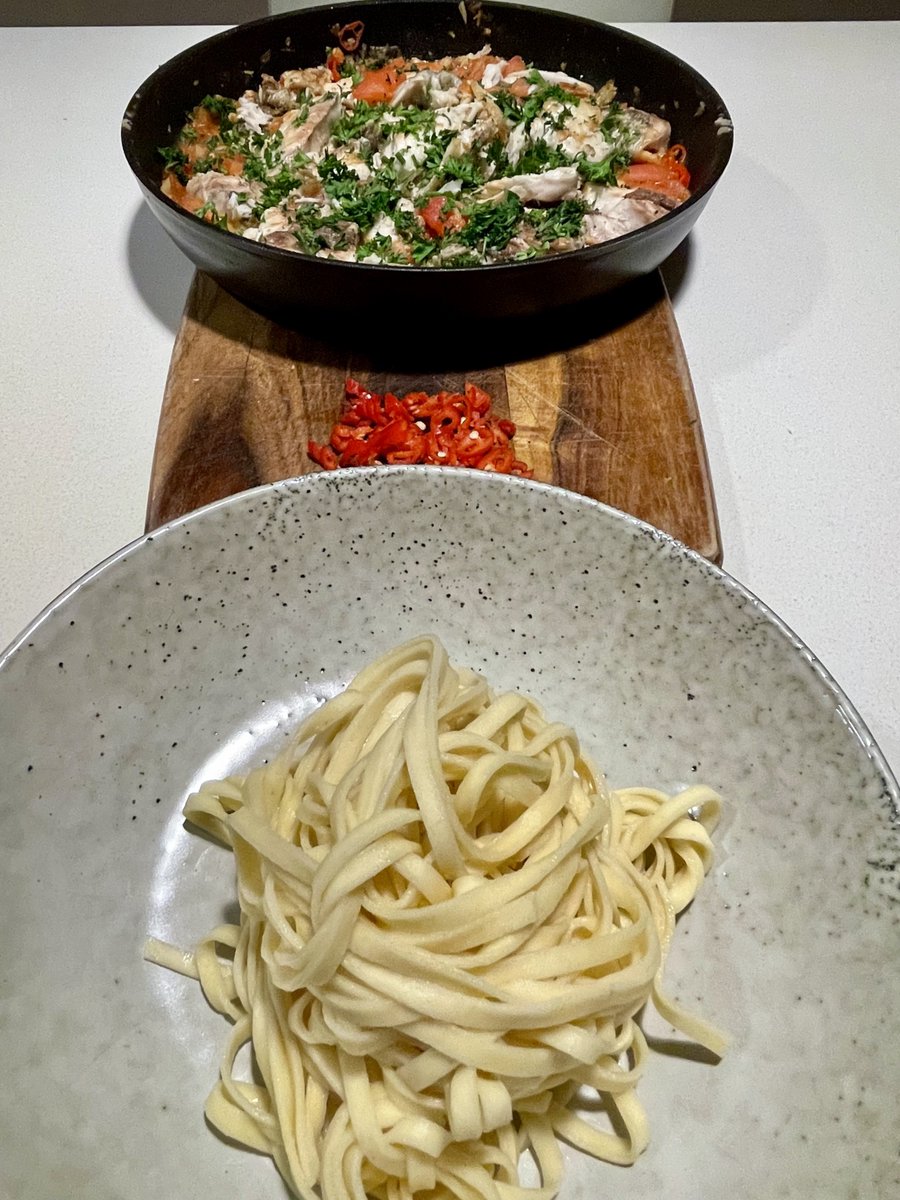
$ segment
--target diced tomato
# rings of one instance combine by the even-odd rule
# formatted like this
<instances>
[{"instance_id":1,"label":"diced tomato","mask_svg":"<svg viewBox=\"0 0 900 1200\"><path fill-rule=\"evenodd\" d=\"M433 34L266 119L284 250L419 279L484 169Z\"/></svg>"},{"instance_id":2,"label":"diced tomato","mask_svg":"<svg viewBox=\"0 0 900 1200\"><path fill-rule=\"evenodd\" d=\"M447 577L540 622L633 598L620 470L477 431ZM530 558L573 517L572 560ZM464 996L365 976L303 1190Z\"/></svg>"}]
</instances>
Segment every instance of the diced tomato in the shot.
<instances>
[{"instance_id":1,"label":"diced tomato","mask_svg":"<svg viewBox=\"0 0 900 1200\"><path fill-rule=\"evenodd\" d=\"M437 195L432 197L422 209L418 210L418 214L424 222L426 235L435 238L443 237L445 233L457 231L463 228L466 223L466 218L455 208L450 206L450 201L447 196Z\"/></svg>"},{"instance_id":2,"label":"diced tomato","mask_svg":"<svg viewBox=\"0 0 900 1200\"><path fill-rule=\"evenodd\" d=\"M479 55L469 60L459 62L454 71L460 79L471 81L480 81L488 64L500 61L496 55Z\"/></svg>"},{"instance_id":3,"label":"diced tomato","mask_svg":"<svg viewBox=\"0 0 900 1200\"><path fill-rule=\"evenodd\" d=\"M326 65L330 72L332 80L336 82L341 78L340 69L345 59L344 51L339 48L334 48L326 61Z\"/></svg>"},{"instance_id":4,"label":"diced tomato","mask_svg":"<svg viewBox=\"0 0 900 1200\"><path fill-rule=\"evenodd\" d=\"M689 197L690 174L684 162L685 152L683 146L675 145L657 160L633 163L618 175L618 182L625 187L644 187L671 196L681 202Z\"/></svg>"},{"instance_id":5,"label":"diced tomato","mask_svg":"<svg viewBox=\"0 0 900 1200\"><path fill-rule=\"evenodd\" d=\"M399 85L403 80L404 76L397 68L389 65L378 70L369 71L353 89L352 94L354 98L373 104L390 100Z\"/></svg>"},{"instance_id":6,"label":"diced tomato","mask_svg":"<svg viewBox=\"0 0 900 1200\"><path fill-rule=\"evenodd\" d=\"M501 76L505 76L525 70L527 65L524 60L520 55L516 55L509 59L501 70Z\"/></svg>"},{"instance_id":7,"label":"diced tomato","mask_svg":"<svg viewBox=\"0 0 900 1200\"><path fill-rule=\"evenodd\" d=\"M167 169L164 173L161 188L162 193L183 208L186 195L186 188L184 184L171 170Z\"/></svg>"},{"instance_id":8,"label":"diced tomato","mask_svg":"<svg viewBox=\"0 0 900 1200\"><path fill-rule=\"evenodd\" d=\"M432 237L437 238L443 237L445 230L445 223L443 219L443 213L446 197L438 195L431 197L425 206L418 211L424 222L426 233Z\"/></svg>"},{"instance_id":9,"label":"diced tomato","mask_svg":"<svg viewBox=\"0 0 900 1200\"><path fill-rule=\"evenodd\" d=\"M644 188L664 194L680 201L687 199L690 195L689 191L676 177L652 163L636 163L625 169L618 177L618 181L623 187Z\"/></svg>"},{"instance_id":10,"label":"diced tomato","mask_svg":"<svg viewBox=\"0 0 900 1200\"><path fill-rule=\"evenodd\" d=\"M189 212L196 212L203 207L204 201L197 196L188 193L186 186L173 172L167 170L164 175L161 191L182 208Z\"/></svg>"},{"instance_id":11,"label":"diced tomato","mask_svg":"<svg viewBox=\"0 0 900 1200\"><path fill-rule=\"evenodd\" d=\"M208 138L219 132L220 124L218 116L202 106L198 106L194 111L193 116L193 126L198 136L202 138Z\"/></svg>"}]
</instances>

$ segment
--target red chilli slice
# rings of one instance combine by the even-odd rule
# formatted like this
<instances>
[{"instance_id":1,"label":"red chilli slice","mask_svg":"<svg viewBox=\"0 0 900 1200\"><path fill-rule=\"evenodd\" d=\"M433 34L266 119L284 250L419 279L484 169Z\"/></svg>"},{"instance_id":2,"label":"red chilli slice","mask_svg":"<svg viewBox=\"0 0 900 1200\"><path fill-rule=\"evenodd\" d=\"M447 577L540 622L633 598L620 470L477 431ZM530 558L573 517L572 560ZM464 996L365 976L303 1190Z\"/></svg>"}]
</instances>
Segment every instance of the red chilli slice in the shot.
<instances>
[{"instance_id":1,"label":"red chilli slice","mask_svg":"<svg viewBox=\"0 0 900 1200\"><path fill-rule=\"evenodd\" d=\"M353 379L346 380L346 404L340 420L332 428L328 443L308 442L307 451L311 459L327 471L343 467L394 464L456 465L532 478L534 472L515 456L512 443L517 428L511 420L492 416L490 395L477 385L467 382L462 393L440 392L434 395L416 391L400 398L390 392L379 394L368 391Z\"/></svg>"}]
</instances>

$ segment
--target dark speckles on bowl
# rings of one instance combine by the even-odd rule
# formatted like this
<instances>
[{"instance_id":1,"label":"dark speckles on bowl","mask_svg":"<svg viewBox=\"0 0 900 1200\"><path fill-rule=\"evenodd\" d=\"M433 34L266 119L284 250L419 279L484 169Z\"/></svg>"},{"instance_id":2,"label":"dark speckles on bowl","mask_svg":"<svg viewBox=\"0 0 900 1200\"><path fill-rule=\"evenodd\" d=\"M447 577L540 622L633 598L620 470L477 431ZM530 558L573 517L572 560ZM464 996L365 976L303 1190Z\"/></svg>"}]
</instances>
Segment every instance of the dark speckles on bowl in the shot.
<instances>
[{"instance_id":1,"label":"dark speckles on bowl","mask_svg":"<svg viewBox=\"0 0 900 1200\"><path fill-rule=\"evenodd\" d=\"M391 0L385 3L355 3L304 10L243 25L203 41L163 65L141 85L128 106L122 125L123 149L153 213L188 257L227 290L254 307L284 321L350 316L370 322L389 314L388 326L426 324L446 315L477 320L519 317L586 300L657 268L689 233L730 159L733 138L725 104L712 86L687 64L643 39L596 22L534 8L499 3L483 5L484 21L463 20L459 5L451 0ZM565 255L469 269L395 267L324 260L254 243L195 219L161 194L161 146L171 144L189 110L208 92L238 97L262 69L276 77L285 69L323 62L325 47L333 44L332 26L363 17L368 45L392 45L427 58L477 50L489 39L496 52L522 57L548 67L564 64L569 73L599 84L613 77L621 94L671 121L674 141L687 145L693 190L691 199L657 222L607 243Z\"/></svg>"},{"instance_id":2,"label":"dark speckles on bowl","mask_svg":"<svg viewBox=\"0 0 900 1200\"><path fill-rule=\"evenodd\" d=\"M66 1200L122 1196L142 1200L189 1193L200 1200L227 1195L284 1199L271 1163L225 1147L203 1127L202 1102L217 1071L223 1030L192 984L140 961L147 933L190 947L234 904L231 856L184 830L180 805L201 779L240 770L283 745L297 721L376 655L415 633L437 632L455 661L485 670L496 686L530 691L550 715L572 723L614 785L710 783L727 798L715 867L679 927L666 972L671 993L733 1034L733 1046L718 1067L685 1060L687 1052L652 1054L640 1091L651 1117L651 1146L630 1171L569 1156L566 1195L622 1197L885 1197L897 1194L896 1081L900 1077L898 795L896 783L848 701L813 656L767 609L728 576L657 531L569 492L482 473L412 468L319 474L233 497L146 537L78 583L0 659L0 829L3 917L0 927L0 1021L5 1035L0 1124L5 1133L0 1189L27 1200L58 1196L64 1178ZM646 1027L656 1048L672 1049L671 1031L648 1016ZM48 1079L68 1103L47 1105Z\"/></svg>"}]
</instances>

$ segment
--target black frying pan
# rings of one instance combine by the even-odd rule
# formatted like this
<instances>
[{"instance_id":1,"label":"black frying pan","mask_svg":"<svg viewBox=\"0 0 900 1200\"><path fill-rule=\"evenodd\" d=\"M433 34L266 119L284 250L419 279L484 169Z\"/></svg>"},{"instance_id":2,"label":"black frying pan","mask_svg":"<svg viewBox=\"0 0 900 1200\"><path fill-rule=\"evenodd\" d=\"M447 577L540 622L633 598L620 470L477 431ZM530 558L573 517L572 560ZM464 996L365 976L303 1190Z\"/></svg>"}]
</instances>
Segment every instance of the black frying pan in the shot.
<instances>
[{"instance_id":1,"label":"black frying pan","mask_svg":"<svg viewBox=\"0 0 900 1200\"><path fill-rule=\"evenodd\" d=\"M122 124L123 149L152 210L173 239L194 263L239 299L283 321L302 320L304 313L371 321L386 316L401 324L427 314L429 322L462 317L477 321L537 314L593 297L656 268L685 237L705 205L731 154L732 138L726 107L709 83L681 60L644 40L596 22L534 8L492 2L464 21L456 0L362 0L271 17L237 27L203 41L164 64L140 86L128 106ZM655 223L604 244L561 255L504 264L457 269L389 266L323 260L254 243L196 219L160 193L162 162L157 149L173 142L189 110L208 92L236 98L264 72L278 78L282 71L324 62L325 48L336 43L330 27L363 19L366 44L397 46L405 53L430 58L476 51L488 40L496 54L521 56L547 69L561 68L596 85L614 78L621 98L666 117L672 123L673 141L686 145L694 195L687 202Z\"/></svg>"}]
</instances>

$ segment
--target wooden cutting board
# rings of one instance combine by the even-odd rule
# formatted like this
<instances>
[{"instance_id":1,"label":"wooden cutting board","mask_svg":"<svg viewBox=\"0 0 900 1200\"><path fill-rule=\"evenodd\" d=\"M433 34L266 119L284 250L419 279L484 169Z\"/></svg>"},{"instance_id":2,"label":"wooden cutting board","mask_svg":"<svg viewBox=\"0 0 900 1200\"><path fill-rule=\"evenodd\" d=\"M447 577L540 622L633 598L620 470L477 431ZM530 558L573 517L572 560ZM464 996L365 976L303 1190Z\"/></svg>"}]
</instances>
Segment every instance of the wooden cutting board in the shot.
<instances>
[{"instance_id":1,"label":"wooden cutting board","mask_svg":"<svg viewBox=\"0 0 900 1200\"><path fill-rule=\"evenodd\" d=\"M282 326L242 305L201 273L195 277L175 343L162 407L152 471L146 524L148 530L212 501L257 485L318 470L305 453L308 439L324 442L342 407L345 379L352 376L375 391L458 390L470 379L491 394L494 411L516 422L515 450L539 480L557 484L626 511L666 531L714 561L722 561L719 530L697 406L674 315L660 275L656 272L608 296L551 319L524 319L500 329L456 329L426 346L399 338L389 350L361 349L350 328L330 330L325 339Z\"/></svg>"}]
</instances>

